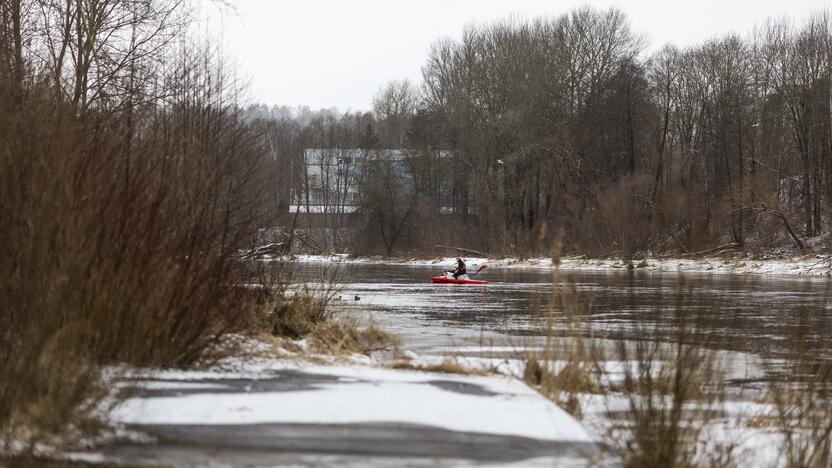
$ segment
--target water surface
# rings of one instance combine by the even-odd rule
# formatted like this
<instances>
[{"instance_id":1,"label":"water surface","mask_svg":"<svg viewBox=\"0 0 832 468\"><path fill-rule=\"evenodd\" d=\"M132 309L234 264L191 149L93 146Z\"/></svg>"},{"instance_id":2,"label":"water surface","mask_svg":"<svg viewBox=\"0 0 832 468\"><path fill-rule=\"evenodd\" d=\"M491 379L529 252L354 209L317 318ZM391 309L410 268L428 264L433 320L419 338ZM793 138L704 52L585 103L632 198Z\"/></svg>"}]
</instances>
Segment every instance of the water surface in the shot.
<instances>
[{"instance_id":1,"label":"water surface","mask_svg":"<svg viewBox=\"0 0 832 468\"><path fill-rule=\"evenodd\" d=\"M804 342L815 354L832 355L832 282L826 278L792 276L713 274L632 271L563 271L553 279L553 272L540 269L490 268L478 277L489 280L488 286L430 284L429 277L440 274L442 267L391 265L347 264L343 265L295 265L296 272L307 281L317 280L324 268L330 273L336 272L342 287L334 308L368 311L377 320L402 336L409 345L418 348L428 348L478 337L503 338L508 342L519 342L521 337L541 333L541 315L555 286L558 292L580 306L585 332L599 337L672 341L682 339L715 349L783 356L795 352L795 343ZM681 338L680 331L683 323L689 334Z\"/></svg>"}]
</instances>

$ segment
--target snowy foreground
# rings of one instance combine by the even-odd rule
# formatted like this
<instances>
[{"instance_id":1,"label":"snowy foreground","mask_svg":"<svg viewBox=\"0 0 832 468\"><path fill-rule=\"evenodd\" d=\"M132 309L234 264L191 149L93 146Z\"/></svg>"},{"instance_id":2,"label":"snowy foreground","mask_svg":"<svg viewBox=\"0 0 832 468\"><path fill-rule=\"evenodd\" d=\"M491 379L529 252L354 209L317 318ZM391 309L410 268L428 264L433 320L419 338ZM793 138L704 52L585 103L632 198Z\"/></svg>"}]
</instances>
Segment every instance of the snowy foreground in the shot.
<instances>
[{"instance_id":1,"label":"snowy foreground","mask_svg":"<svg viewBox=\"0 0 832 468\"><path fill-rule=\"evenodd\" d=\"M121 381L120 386L131 387L134 392L109 415L117 430L116 438L92 451L67 454L70 460L95 463L185 467L218 466L618 466L620 462L605 436L622 422L609 414L626 414L630 403L621 395L579 394L582 417L580 422L519 380L524 366L514 347L486 346L458 346L421 355L405 350L397 360L360 355L330 356L309 354L304 341L293 342L294 352L279 344L246 339L243 355L225 358L211 368L196 370L145 370ZM779 466L780 434L768 428L750 427L743 422L756 415L770 414L770 406L740 397L709 408L720 414L703 432L704 454L719 445L730 445L739 467ZM729 354L719 359L735 370L726 374L725 379L759 378L753 356ZM450 359L475 372L492 372L488 375L464 375L389 368L395 362L405 362L412 367L437 365ZM624 362L605 361L605 385L621 381ZM553 362L551 370L556 372L566 362ZM690 411L703 410L692 404Z\"/></svg>"},{"instance_id":2,"label":"snowy foreground","mask_svg":"<svg viewBox=\"0 0 832 468\"><path fill-rule=\"evenodd\" d=\"M469 352L480 355L487 351L499 354L500 348L458 348L456 361L473 370L490 368L501 374L465 375L392 369L369 357L357 355L337 359L318 356L331 363L322 365L306 358L231 358L208 370L151 371L129 384L138 388L135 395L116 407L110 417L122 434L120 441L101 447L96 452L70 453L71 460L101 463L185 466L282 466L286 465L369 466L617 466L616 458L604 441L604 435L616 422L608 419L608 412L628 411L627 400L617 396L581 395L582 423L517 379L523 365L519 360L463 356ZM765 406L749 401L731 401L720 407L724 415L705 431L708 444L733 444L739 467L778 466L779 434L747 427L739 420L768 411ZM448 358L410 354L412 365L436 364ZM607 362L608 376L615 376L622 363Z\"/></svg>"},{"instance_id":3,"label":"snowy foreground","mask_svg":"<svg viewBox=\"0 0 832 468\"><path fill-rule=\"evenodd\" d=\"M767 259L733 258L720 258L712 257L693 259L670 258L633 260L635 270L665 272L716 273L783 275L829 276L832 272L832 256L824 255L807 255L798 257ZM330 263L334 262L362 264L394 264L420 266L441 266L449 269L456 264L455 257L450 257L431 259L410 259L375 257L352 257L346 254L334 254L332 255L300 255L284 258L303 263ZM560 263L561 270L590 271L624 271L628 269L626 262L616 259L591 259L571 257L563 257ZM555 269L551 259L546 257L521 260L508 258L500 259L492 259L476 257L465 257L470 268L485 263L492 268L532 268Z\"/></svg>"},{"instance_id":4,"label":"snowy foreground","mask_svg":"<svg viewBox=\"0 0 832 468\"><path fill-rule=\"evenodd\" d=\"M113 417L116 421L128 424L250 424L273 423L346 424L355 423L395 423L431 426L448 430L565 441L590 442L590 438L581 425L562 410L516 379L499 376L466 376L388 369L354 365L306 366L291 369L278 361L252 374L189 372L165 373L153 377L144 387L171 396L154 396L130 399L115 410ZM251 379L252 383L287 375L304 382L313 376L317 383L299 388L277 388L272 391L252 391L253 387L242 393L236 392L234 386L222 381L230 379Z\"/></svg>"},{"instance_id":5,"label":"snowy foreground","mask_svg":"<svg viewBox=\"0 0 832 468\"><path fill-rule=\"evenodd\" d=\"M360 466L421 465L456 466L460 465L583 466L601 452L583 426L564 411L515 378L498 375L484 376L447 374L385 368L368 359L362 365L359 358L318 366L307 360L255 358L207 371L153 371L137 380L138 393L118 406L111 415L113 422L137 437L101 448L97 453L73 453L73 459L86 461L193 466L252 466L319 463Z\"/></svg>"}]
</instances>

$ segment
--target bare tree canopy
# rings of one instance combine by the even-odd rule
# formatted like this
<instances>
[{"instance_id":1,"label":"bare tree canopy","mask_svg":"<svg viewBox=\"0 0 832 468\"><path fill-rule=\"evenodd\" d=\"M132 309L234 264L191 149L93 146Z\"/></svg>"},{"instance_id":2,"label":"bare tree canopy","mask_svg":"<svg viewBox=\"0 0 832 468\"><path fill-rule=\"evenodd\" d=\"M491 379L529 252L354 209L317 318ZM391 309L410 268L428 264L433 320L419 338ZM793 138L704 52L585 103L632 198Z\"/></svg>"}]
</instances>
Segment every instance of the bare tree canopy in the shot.
<instances>
[{"instance_id":1,"label":"bare tree canopy","mask_svg":"<svg viewBox=\"0 0 832 468\"><path fill-rule=\"evenodd\" d=\"M467 26L459 40L444 39L433 44L418 87L404 80L383 84L374 97L372 114L343 116L306 132L325 147L408 150L415 158L408 177L420 188L413 214L421 220L401 248L430 250L429 237L462 237L471 249L517 255L541 253L536 246L564 227L568 250L599 255L699 251L728 243L746 246L790 245L793 236L814 237L823 233L832 207L832 64L832 20L826 10L799 21L770 20L744 36L729 33L683 49L670 44L648 55L642 36L635 33L621 10L583 7L556 17L528 19L513 17L495 23ZM745 207L763 204L784 216L759 216ZM405 197L386 211L407 214L411 198ZM801 228L789 233L782 221ZM372 194L378 187L372 185L360 191ZM447 151L447 157L436 158L437 151Z\"/></svg>"}]
</instances>

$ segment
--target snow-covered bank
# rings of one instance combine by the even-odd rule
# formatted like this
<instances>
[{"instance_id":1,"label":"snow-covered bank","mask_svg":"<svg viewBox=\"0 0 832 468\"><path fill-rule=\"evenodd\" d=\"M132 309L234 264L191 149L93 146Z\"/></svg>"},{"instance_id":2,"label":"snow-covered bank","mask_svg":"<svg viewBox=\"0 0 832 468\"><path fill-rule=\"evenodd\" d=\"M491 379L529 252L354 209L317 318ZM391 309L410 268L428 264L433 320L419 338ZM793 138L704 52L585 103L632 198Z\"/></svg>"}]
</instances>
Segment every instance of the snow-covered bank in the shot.
<instances>
[{"instance_id":1,"label":"snow-covered bank","mask_svg":"<svg viewBox=\"0 0 832 468\"><path fill-rule=\"evenodd\" d=\"M521 381L524 365L521 353L541 351L539 347L475 345L433 349L433 354L417 354L411 351L397 352L388 357L357 355L322 356L309 353L304 341L276 341L253 338L244 341L249 354L227 356L213 366L196 370L146 370L125 384L134 388L134 393L110 414L119 429L140 435L88 452L72 453L69 459L106 464L122 463L181 466L227 466L304 465L319 464L334 454L333 466L415 466L412 461L439 460L435 466L462 466L486 464L528 466L585 466L590 462L617 467L618 457L607 449L612 428L622 422L609 414L627 414L627 398L619 393L578 395L582 416L581 423ZM743 457L738 466L758 466L776 461L781 440L775 430L746 427L746 421L771 407L745 399L710 408L726 413L703 428L715 434L708 442L737 444L733 452ZM760 380L762 374L749 371L756 357L748 355L728 364L727 379ZM621 385L623 365L638 366L637 362L603 361L603 386ZM467 371L486 372L490 375L465 375L412 370L439 364L453 359ZM555 373L568 362L556 360L549 368ZM691 412L702 410L695 401L687 406Z\"/></svg>"},{"instance_id":2,"label":"snow-covered bank","mask_svg":"<svg viewBox=\"0 0 832 468\"><path fill-rule=\"evenodd\" d=\"M135 392L112 411L110 417L117 427L143 434L148 438L142 441L128 440L99 447L96 451L71 454L72 459L116 464L125 463L180 466L204 466L207 455L220 457L211 461L212 466L316 465L331 458L337 466L443 466L494 465L505 466L582 466L601 453L593 438L577 420L518 379L507 375L463 375L388 367L394 362L356 355L326 357L302 352L291 354L279 345L258 356L224 358L215 366L198 370L145 370L139 379L128 382ZM404 352L405 360L419 358L413 352Z\"/></svg>"},{"instance_id":3,"label":"snow-covered bank","mask_svg":"<svg viewBox=\"0 0 832 468\"><path fill-rule=\"evenodd\" d=\"M832 255L806 255L784 258L757 259L745 257L733 257L729 258L711 257L693 259L675 258L657 258L637 259L632 262L635 271L744 274L826 276L832 275ZM421 266L435 266L439 268L448 269L455 265L455 257L434 258L434 259L370 257L355 257L345 254L331 255L300 255L282 258L284 260L305 263L383 264L391 264ZM617 259L589 259L581 257L563 257L560 263L561 270L584 271L625 271L629 268L627 262ZM509 258L493 259L478 257L466 257L470 269L485 262L491 268L528 268L555 269L551 259L547 257L524 259Z\"/></svg>"},{"instance_id":4,"label":"snow-covered bank","mask_svg":"<svg viewBox=\"0 0 832 468\"><path fill-rule=\"evenodd\" d=\"M154 389L182 393L175 396L142 397L128 399L113 412L113 420L125 424L159 425L163 424L224 425L245 425L271 423L338 424L389 423L429 426L455 431L577 442L591 442L590 436L578 422L558 407L518 380L502 376L468 376L397 370L354 365L318 366L297 366L289 373L280 373L287 369L284 362L277 361L261 368L259 383L284 380L284 385L272 391L253 391L251 386L221 388L214 379L209 386L205 384L204 373L181 372L175 375L166 372L164 382L154 382ZM291 380L299 382L296 388L291 387Z\"/></svg>"}]
</instances>

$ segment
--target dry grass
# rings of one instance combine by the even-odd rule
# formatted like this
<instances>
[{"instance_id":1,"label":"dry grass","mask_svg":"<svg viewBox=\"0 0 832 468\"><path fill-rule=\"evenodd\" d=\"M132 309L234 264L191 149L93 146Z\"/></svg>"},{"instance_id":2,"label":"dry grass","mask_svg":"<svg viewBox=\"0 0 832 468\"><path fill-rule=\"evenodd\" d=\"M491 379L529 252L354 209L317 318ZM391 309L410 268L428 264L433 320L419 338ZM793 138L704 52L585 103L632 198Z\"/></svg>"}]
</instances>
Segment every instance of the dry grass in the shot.
<instances>
[{"instance_id":1,"label":"dry grass","mask_svg":"<svg viewBox=\"0 0 832 468\"><path fill-rule=\"evenodd\" d=\"M582 417L579 394L592 394L601 392L598 382L598 373L594 362L568 360L557 370L552 369L533 357L526 359L523 376L525 382L535 388L544 396L553 401L575 417Z\"/></svg>"},{"instance_id":2,"label":"dry grass","mask_svg":"<svg viewBox=\"0 0 832 468\"><path fill-rule=\"evenodd\" d=\"M683 340L676 343L667 344L650 341L641 341L631 344L619 343L616 356L624 368L623 384L609 389L624 398L627 403L626 420L624 426L611 432L611 439L619 449L623 457L625 466L635 467L648 466L685 467L698 465L703 458L712 460L727 459L724 453L700 454L696 453L703 444L703 430L710 422L711 415L724 398L724 390L719 383L721 379L717 371L713 354L696 346L687 344ZM685 324L679 324L681 330L685 330Z\"/></svg>"},{"instance_id":3,"label":"dry grass","mask_svg":"<svg viewBox=\"0 0 832 468\"><path fill-rule=\"evenodd\" d=\"M541 394L554 402L576 417L580 417L581 411L579 395L583 393L596 393L600 390L598 382L599 372L597 352L593 344L592 331L583 325L583 320L591 309L591 304L584 304L575 285L570 283L566 288L561 288L559 268L556 268L552 276L552 289L544 304L538 297L534 298L534 319L543 324L541 334L545 337L542 352L527 352L523 377L526 382L538 390ZM550 251L555 265L559 264L563 234L561 231ZM540 242L545 238L545 228L540 233Z\"/></svg>"},{"instance_id":4,"label":"dry grass","mask_svg":"<svg viewBox=\"0 0 832 468\"><path fill-rule=\"evenodd\" d=\"M341 290L338 277L339 270L324 270L316 283L299 285L291 288L292 277L284 277L273 287L269 289L269 295L260 311L259 328L275 337L294 340L307 338L310 352L315 353L336 356L355 353L368 355L373 352L398 347L400 341L398 337L384 331L374 322L362 328L357 319L346 317L333 317L328 307L330 303Z\"/></svg>"},{"instance_id":5,"label":"dry grass","mask_svg":"<svg viewBox=\"0 0 832 468\"><path fill-rule=\"evenodd\" d=\"M441 362L433 364L415 364L409 361L397 361L390 368L397 369L451 374L466 375L489 375L496 372L491 369L474 369L466 367L453 358L444 358Z\"/></svg>"},{"instance_id":6,"label":"dry grass","mask_svg":"<svg viewBox=\"0 0 832 468\"><path fill-rule=\"evenodd\" d=\"M747 418L743 422L744 426L749 428L760 429L775 429L780 427L780 420L775 416L767 414L757 414L757 415Z\"/></svg>"},{"instance_id":7,"label":"dry grass","mask_svg":"<svg viewBox=\"0 0 832 468\"><path fill-rule=\"evenodd\" d=\"M333 286L328 285L321 288L313 288L305 286L298 290L288 294L283 287L276 293L266 309L264 318L265 326L272 335L297 339L303 338L321 324L329 320L330 316L326 309L337 289Z\"/></svg>"},{"instance_id":8,"label":"dry grass","mask_svg":"<svg viewBox=\"0 0 832 468\"><path fill-rule=\"evenodd\" d=\"M764 401L771 409L757 416L777 429L783 436L784 440L781 449L781 459L787 468L819 468L832 466L832 365L825 359L810 355L806 350L805 338L802 334L795 339L798 350L797 355L789 365L787 371L790 378L787 382L777 381L770 383L771 387L765 396Z\"/></svg>"},{"instance_id":9,"label":"dry grass","mask_svg":"<svg viewBox=\"0 0 832 468\"><path fill-rule=\"evenodd\" d=\"M383 330L374 324L361 328L356 319L342 318L321 321L315 325L307 336L311 351L318 353L336 356L347 354L364 354L369 356L372 352L395 348L400 344L399 338Z\"/></svg>"},{"instance_id":10,"label":"dry grass","mask_svg":"<svg viewBox=\"0 0 832 468\"><path fill-rule=\"evenodd\" d=\"M537 306L544 342L543 351L527 353L523 379L541 393L575 416L581 417L580 396L587 394L604 394L609 401L626 401L626 410L609 410L606 416L609 422L616 422L609 429L607 439L617 450L625 467L686 467L704 463L714 466L728 466L732 464L730 447L712 447L712 453L701 454L704 445L703 432L725 395L713 353L691 344L692 326L686 319L681 302L677 307L675 330L679 330L671 344L647 340L631 342L623 340L616 341L614 356L606 356L595 344L592 333L583 323L591 311L591 301L583 300L574 284L561 285L557 268L553 274L553 291L544 303ZM607 372L605 364L609 358L622 364L623 376ZM561 246L558 240L552 250L553 261L557 265ZM698 411L689 411L694 405Z\"/></svg>"},{"instance_id":11,"label":"dry grass","mask_svg":"<svg viewBox=\"0 0 832 468\"><path fill-rule=\"evenodd\" d=\"M581 394L601 393L606 396L609 408L606 413L607 441L616 449L625 467L689 467L698 466L729 467L739 465L737 442L730 440L713 440L711 430L727 430L723 405L727 395L721 366L716 353L698 344L696 338L701 333L685 313L684 298L681 294L675 309L674 334L666 341L616 339L611 353L603 354L591 344L592 334L581 325L592 306L581 302L574 284L559 288L557 271L553 277L554 291L540 310L539 318L543 324L544 345L542 351L527 353L523 379L573 415L581 416ZM829 466L832 459L832 364L808 353L800 336L793 342L799 353L787 370L788 379L774 381L762 402L768 408L763 415L739 415L739 427L774 429L784 436L779 463L790 468L805 467L816 468ZM639 335L660 336L658 330L646 328ZM620 363L620 371L604 363Z\"/></svg>"}]
</instances>

